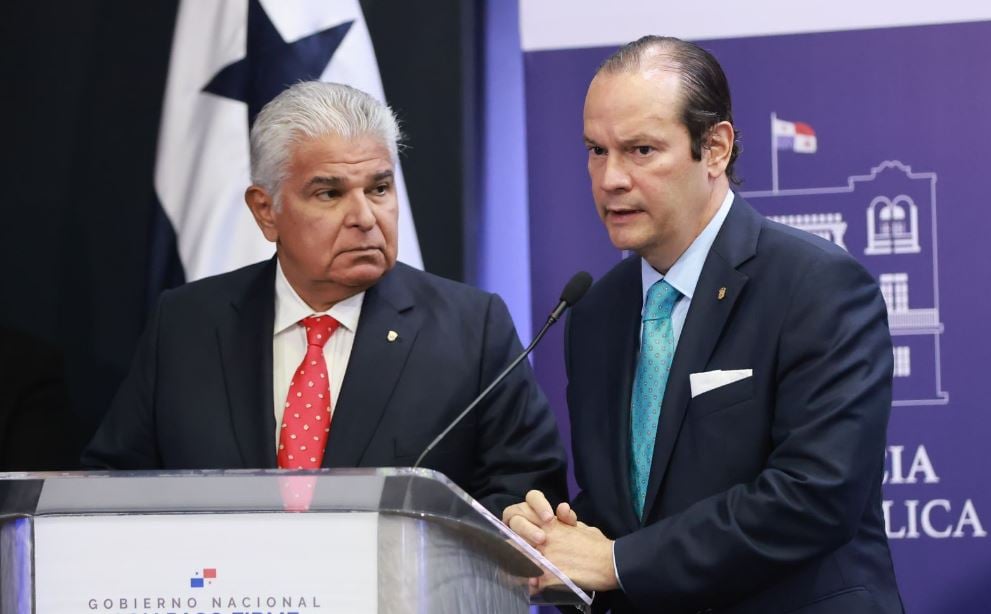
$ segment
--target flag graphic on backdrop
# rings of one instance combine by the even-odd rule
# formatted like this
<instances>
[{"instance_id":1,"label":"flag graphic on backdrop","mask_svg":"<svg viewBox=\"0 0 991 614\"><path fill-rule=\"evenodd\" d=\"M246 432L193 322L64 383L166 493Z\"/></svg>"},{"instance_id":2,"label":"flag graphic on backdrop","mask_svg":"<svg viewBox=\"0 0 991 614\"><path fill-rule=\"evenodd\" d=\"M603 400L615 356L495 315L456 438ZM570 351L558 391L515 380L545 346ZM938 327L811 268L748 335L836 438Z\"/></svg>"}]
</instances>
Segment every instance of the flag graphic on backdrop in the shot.
<instances>
[{"instance_id":1,"label":"flag graphic on backdrop","mask_svg":"<svg viewBox=\"0 0 991 614\"><path fill-rule=\"evenodd\" d=\"M813 128L807 123L782 120L777 117L776 113L772 112L770 117L772 145L771 149L772 165L772 192L776 194L779 190L778 171L778 151L790 151L803 154L814 154L817 149L817 139Z\"/></svg>"},{"instance_id":2,"label":"flag graphic on backdrop","mask_svg":"<svg viewBox=\"0 0 991 614\"><path fill-rule=\"evenodd\" d=\"M303 79L344 82L385 100L370 37L357 0L278 0L227 0L211 2L184 1L179 5L159 137L154 184L159 201L175 232L178 253L187 281L224 272L270 257L275 247L263 238L242 198L249 183L249 127L262 106L288 86ZM422 261L401 169L397 167L396 179L399 202L399 259L422 269Z\"/></svg>"},{"instance_id":3,"label":"flag graphic on backdrop","mask_svg":"<svg viewBox=\"0 0 991 614\"><path fill-rule=\"evenodd\" d=\"M785 150L807 154L815 153L817 149L817 142L815 133L810 125L802 122L791 122L772 117L772 130L774 137L774 148L778 150Z\"/></svg>"}]
</instances>

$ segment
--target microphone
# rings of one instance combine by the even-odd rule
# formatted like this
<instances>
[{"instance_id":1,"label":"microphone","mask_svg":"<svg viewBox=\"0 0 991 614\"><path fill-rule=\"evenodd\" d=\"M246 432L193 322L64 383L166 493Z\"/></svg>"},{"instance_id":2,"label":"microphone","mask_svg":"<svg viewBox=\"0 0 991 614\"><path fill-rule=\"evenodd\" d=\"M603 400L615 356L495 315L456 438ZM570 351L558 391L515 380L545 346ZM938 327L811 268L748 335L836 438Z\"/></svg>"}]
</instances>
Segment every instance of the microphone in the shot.
<instances>
[{"instance_id":1,"label":"microphone","mask_svg":"<svg viewBox=\"0 0 991 614\"><path fill-rule=\"evenodd\" d=\"M427 446L414 463L413 468L418 468L423 460L432 449L500 383L504 380L513 369L529 355L553 324L558 321L565 311L579 301L587 291L592 283L592 278L590 274L584 271L579 271L569 280L562 291L558 305L552 310L542 328L522 353L507 367Z\"/></svg>"}]
</instances>

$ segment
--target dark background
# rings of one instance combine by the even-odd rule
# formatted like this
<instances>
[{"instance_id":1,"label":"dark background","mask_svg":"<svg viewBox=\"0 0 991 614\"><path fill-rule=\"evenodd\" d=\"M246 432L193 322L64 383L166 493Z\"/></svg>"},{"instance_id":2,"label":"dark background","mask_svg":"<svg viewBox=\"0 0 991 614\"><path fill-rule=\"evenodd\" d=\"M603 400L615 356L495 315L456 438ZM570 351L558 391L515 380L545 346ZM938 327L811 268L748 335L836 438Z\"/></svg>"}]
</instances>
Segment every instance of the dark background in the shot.
<instances>
[{"instance_id":1,"label":"dark background","mask_svg":"<svg viewBox=\"0 0 991 614\"><path fill-rule=\"evenodd\" d=\"M0 2L0 114L3 135L0 150L0 182L4 196L0 226L0 262L4 263L0 325L29 334L62 353L71 411L76 420L74 444L81 447L95 429L127 369L151 302L162 289L162 279L149 278L152 234L156 210L153 182L156 142L177 6L174 0L132 2L124 0L19 0ZM408 143L402 162L426 270L462 281L472 258L465 255L465 237L473 234L476 133L480 87L478 78L480 1L438 0L425 4L392 0L365 0L361 3L376 52L386 97L400 118ZM11 370L0 367L4 387L19 387Z\"/></svg>"}]
</instances>

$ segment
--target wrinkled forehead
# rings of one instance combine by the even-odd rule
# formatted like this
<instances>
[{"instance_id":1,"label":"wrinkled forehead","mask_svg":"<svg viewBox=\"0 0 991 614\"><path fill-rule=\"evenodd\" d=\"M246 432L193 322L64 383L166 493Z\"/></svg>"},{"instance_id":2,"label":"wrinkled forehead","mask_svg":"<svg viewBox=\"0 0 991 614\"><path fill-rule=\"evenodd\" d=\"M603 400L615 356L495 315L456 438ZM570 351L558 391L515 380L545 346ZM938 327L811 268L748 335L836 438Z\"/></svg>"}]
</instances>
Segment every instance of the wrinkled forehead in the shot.
<instances>
[{"instance_id":1,"label":"wrinkled forehead","mask_svg":"<svg viewBox=\"0 0 991 614\"><path fill-rule=\"evenodd\" d=\"M381 137L371 134L362 134L354 136L343 136L332 132L315 136L303 136L290 146L290 159L292 163L306 162L355 164L365 162L394 167L394 160L389 146Z\"/></svg>"},{"instance_id":2,"label":"wrinkled forehead","mask_svg":"<svg viewBox=\"0 0 991 614\"><path fill-rule=\"evenodd\" d=\"M357 152L367 152L373 149L386 152L386 156L391 164L395 165L397 161L397 145L375 132L371 131L354 134L343 134L335 132L325 132L316 134L295 130L291 134L288 144L289 158L293 157L297 152L303 150L322 149L329 153L333 152L342 156L350 156Z\"/></svg>"}]
</instances>

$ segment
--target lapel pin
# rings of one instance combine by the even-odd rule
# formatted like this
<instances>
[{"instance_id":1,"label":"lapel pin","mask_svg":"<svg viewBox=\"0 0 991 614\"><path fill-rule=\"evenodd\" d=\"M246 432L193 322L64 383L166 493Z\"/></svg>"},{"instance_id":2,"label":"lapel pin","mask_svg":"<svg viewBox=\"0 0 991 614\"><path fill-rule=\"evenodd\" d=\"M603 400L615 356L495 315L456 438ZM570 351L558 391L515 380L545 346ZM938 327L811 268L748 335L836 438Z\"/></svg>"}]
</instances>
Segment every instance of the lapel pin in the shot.
<instances>
[{"instance_id":1,"label":"lapel pin","mask_svg":"<svg viewBox=\"0 0 991 614\"><path fill-rule=\"evenodd\" d=\"M387 339L389 343L395 342L398 338L399 336L397 332L393 330L389 330L387 334Z\"/></svg>"},{"instance_id":2,"label":"lapel pin","mask_svg":"<svg viewBox=\"0 0 991 614\"><path fill-rule=\"evenodd\" d=\"M725 288L727 287L720 287L717 294L717 300L722 300L725 298L727 289Z\"/></svg>"}]
</instances>

